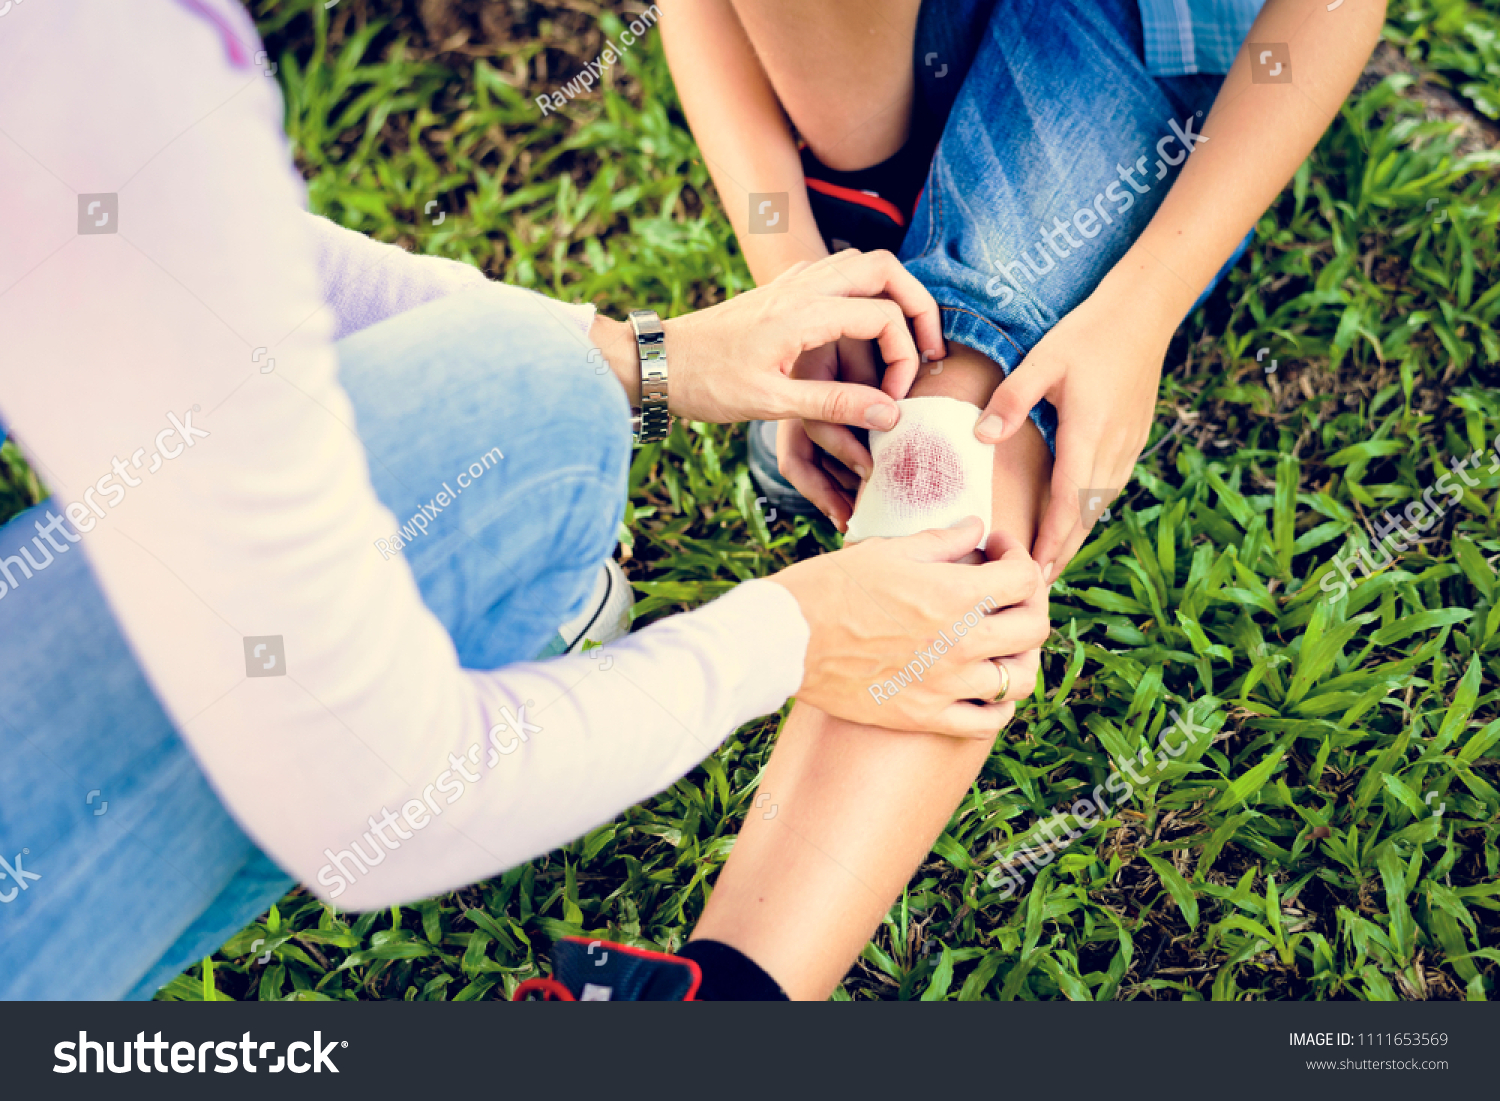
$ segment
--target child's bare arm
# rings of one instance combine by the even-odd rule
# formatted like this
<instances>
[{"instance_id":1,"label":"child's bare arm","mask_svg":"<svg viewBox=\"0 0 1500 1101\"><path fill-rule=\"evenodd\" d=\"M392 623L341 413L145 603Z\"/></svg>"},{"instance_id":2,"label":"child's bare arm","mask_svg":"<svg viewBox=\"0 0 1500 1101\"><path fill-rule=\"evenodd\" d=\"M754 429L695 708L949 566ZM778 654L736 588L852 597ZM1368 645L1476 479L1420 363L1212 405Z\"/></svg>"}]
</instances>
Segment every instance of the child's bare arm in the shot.
<instances>
[{"instance_id":1,"label":"child's bare arm","mask_svg":"<svg viewBox=\"0 0 1500 1101\"><path fill-rule=\"evenodd\" d=\"M1078 489L1124 487L1148 436L1167 344L1194 300L1306 158L1340 108L1378 40L1385 13L1385 3L1352 3L1330 13L1322 0L1269 0L1259 15L1207 118L1193 132L1203 138L1142 235L1087 299L1045 336L994 394L979 427L980 439L1004 439L1025 426L1029 409L1044 396L1058 408L1059 424L1051 500L1032 552L1040 564L1058 574L1086 538L1088 523L1081 523ZM1270 68L1250 52L1252 43L1287 43L1291 53L1292 83L1269 83Z\"/></svg>"},{"instance_id":2,"label":"child's bare arm","mask_svg":"<svg viewBox=\"0 0 1500 1101\"><path fill-rule=\"evenodd\" d=\"M662 0L661 35L676 87L693 133L757 284L767 283L796 262L820 259L828 254L810 209L794 135L772 86L729 0ZM750 195L787 195L784 212L774 204L756 215L767 222L778 213L785 232L753 232Z\"/></svg>"}]
</instances>

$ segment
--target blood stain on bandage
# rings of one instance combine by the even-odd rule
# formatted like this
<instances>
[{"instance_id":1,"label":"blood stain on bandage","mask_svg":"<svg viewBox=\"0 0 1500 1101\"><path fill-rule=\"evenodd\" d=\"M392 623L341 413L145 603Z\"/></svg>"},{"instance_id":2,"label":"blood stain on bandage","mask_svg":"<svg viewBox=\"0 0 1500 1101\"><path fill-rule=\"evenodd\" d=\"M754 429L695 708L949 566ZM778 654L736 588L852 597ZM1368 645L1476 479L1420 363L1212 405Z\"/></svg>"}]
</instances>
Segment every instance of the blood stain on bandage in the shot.
<instances>
[{"instance_id":1,"label":"blood stain on bandage","mask_svg":"<svg viewBox=\"0 0 1500 1101\"><path fill-rule=\"evenodd\" d=\"M892 503L915 510L928 511L955 499L963 491L964 477L958 454L947 440L936 434L918 429L901 438L886 455L886 471Z\"/></svg>"}]
</instances>

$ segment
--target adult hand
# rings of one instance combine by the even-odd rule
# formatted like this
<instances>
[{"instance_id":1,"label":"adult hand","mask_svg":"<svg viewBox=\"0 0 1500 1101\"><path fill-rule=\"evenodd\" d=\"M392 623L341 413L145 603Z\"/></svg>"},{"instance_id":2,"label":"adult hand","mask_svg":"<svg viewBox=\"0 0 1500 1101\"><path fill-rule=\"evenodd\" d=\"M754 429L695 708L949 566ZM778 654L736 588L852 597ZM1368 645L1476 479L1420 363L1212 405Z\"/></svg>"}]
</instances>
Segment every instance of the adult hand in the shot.
<instances>
[{"instance_id":1,"label":"adult hand","mask_svg":"<svg viewBox=\"0 0 1500 1101\"><path fill-rule=\"evenodd\" d=\"M1102 510L1126 486L1149 435L1164 356L1178 319L1168 320L1145 301L1129 301L1123 296L1095 293L1058 323L995 390L974 431L987 444L1007 439L1025 425L1030 409L1044 396L1057 408L1056 452L1049 503L1031 552L1049 583L1058 576L1081 546Z\"/></svg>"},{"instance_id":2,"label":"adult hand","mask_svg":"<svg viewBox=\"0 0 1500 1101\"><path fill-rule=\"evenodd\" d=\"M899 539L871 539L792 566L772 577L795 596L812 631L798 698L840 718L893 729L992 739L1013 715L1015 703L1034 689L1041 646L1050 630L1046 617L1046 590L1035 562L1018 543L997 534L986 549L995 560L969 565L981 524L976 516L951 529L932 530ZM996 699L1009 674L1009 688L1003 699ZM1006 675L992 661L1004 658Z\"/></svg>"},{"instance_id":3,"label":"adult hand","mask_svg":"<svg viewBox=\"0 0 1500 1101\"><path fill-rule=\"evenodd\" d=\"M939 310L928 291L887 251L864 253L851 249L818 261L796 264L772 282L713 307L665 322L671 411L689 419L726 423L755 419L805 418L866 428L890 429L900 417L893 397L871 385L835 380L830 372L793 378L793 368L803 354L849 337L876 341L892 376L913 378L921 359L920 346L931 359L943 353Z\"/></svg>"}]
</instances>

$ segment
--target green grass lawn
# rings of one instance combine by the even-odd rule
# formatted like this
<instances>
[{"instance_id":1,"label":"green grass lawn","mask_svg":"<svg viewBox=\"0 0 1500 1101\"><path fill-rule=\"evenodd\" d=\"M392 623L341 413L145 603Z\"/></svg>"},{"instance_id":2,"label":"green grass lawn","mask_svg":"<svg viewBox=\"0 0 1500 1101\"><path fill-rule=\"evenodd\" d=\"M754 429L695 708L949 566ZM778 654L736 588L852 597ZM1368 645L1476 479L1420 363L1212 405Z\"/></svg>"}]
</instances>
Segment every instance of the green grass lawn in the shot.
<instances>
[{"instance_id":1,"label":"green grass lawn","mask_svg":"<svg viewBox=\"0 0 1500 1101\"><path fill-rule=\"evenodd\" d=\"M1392 2L1385 45L1338 120L1260 225L1258 242L1220 290L1179 332L1168 359L1153 444L1131 487L1055 588L1042 688L1000 737L985 770L836 998L1489 999L1500 975L1500 599L1494 507L1500 476L1481 464L1444 515L1385 569L1334 601L1322 586L1334 555L1500 433L1497 167L1500 155L1500 0ZM591 3L390 3L255 0L252 5L288 100L288 128L316 211L384 240L473 262L495 277L612 311L650 305L667 314L711 304L753 285L677 105L655 34L610 71L603 87L543 119L532 98L569 80L622 26ZM160 994L165 998L497 999L543 969L552 937L583 932L670 950L686 940L753 798L778 717L747 725L687 779L561 850L472 888L413 906L361 915L337 914L300 890ZM679 425L668 442L637 453L623 544L645 619L685 608L836 542L831 530L805 521L765 523L754 507L741 430ZM993 885L1044 823L1150 744L1174 709L1209 731L1017 890ZM10 444L0 455L0 519L42 493Z\"/></svg>"}]
</instances>

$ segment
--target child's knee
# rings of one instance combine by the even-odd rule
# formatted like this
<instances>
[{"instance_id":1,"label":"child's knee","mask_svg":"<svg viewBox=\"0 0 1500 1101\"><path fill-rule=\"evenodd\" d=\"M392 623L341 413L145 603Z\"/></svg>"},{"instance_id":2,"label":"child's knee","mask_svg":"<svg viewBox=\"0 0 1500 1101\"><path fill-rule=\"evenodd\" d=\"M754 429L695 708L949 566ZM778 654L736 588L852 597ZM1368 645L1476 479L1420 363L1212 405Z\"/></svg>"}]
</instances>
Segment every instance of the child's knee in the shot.
<instances>
[{"instance_id":1,"label":"child's knee","mask_svg":"<svg viewBox=\"0 0 1500 1101\"><path fill-rule=\"evenodd\" d=\"M986 537L990 527L993 445L980 442L973 433L980 411L972 404L949 397L920 397L901 400L901 420L891 432L872 432L870 438L874 469L849 523L847 536L852 542L875 536L902 536L933 528L949 527L974 514L982 518Z\"/></svg>"}]
</instances>

